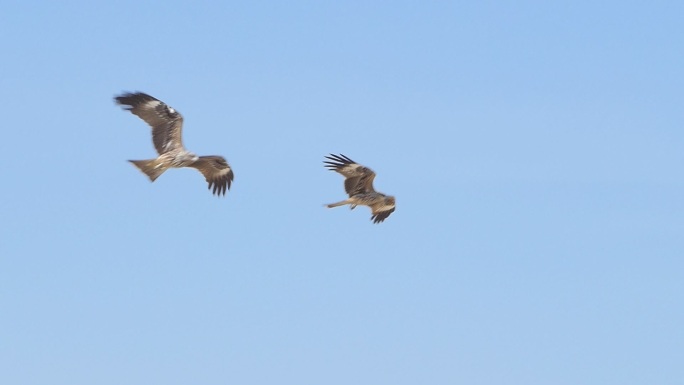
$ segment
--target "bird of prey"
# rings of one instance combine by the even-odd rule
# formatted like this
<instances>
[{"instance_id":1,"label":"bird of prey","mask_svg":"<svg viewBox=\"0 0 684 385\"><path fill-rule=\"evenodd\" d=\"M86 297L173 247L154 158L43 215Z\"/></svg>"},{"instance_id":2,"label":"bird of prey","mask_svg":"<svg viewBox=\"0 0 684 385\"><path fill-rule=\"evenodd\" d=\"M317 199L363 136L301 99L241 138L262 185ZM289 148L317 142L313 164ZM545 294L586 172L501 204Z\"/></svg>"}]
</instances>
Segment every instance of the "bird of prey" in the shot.
<instances>
[{"instance_id":1,"label":"bird of prey","mask_svg":"<svg viewBox=\"0 0 684 385\"><path fill-rule=\"evenodd\" d=\"M125 93L115 98L115 102L147 123L152 129L152 137L154 146L159 155L156 159L142 160L128 160L149 177L152 182L168 169L172 168L193 167L202 173L208 183L208 189L213 188L213 194L224 195L231 186L235 174L223 156L198 156L184 148L182 141L182 134L183 118L181 114L163 102L145 93L137 92L135 93Z\"/></svg>"},{"instance_id":2,"label":"bird of prey","mask_svg":"<svg viewBox=\"0 0 684 385\"><path fill-rule=\"evenodd\" d=\"M345 177L344 186L349 198L339 202L328 204L327 207L330 208L349 204L352 210L358 205L362 205L370 207L372 214L371 220L376 224L384 221L389 215L395 211L395 197L386 195L376 191L373 187L373 181L376 175L371 169L359 164L342 154L338 155L331 154L326 157L325 166L332 171L336 171Z\"/></svg>"}]
</instances>

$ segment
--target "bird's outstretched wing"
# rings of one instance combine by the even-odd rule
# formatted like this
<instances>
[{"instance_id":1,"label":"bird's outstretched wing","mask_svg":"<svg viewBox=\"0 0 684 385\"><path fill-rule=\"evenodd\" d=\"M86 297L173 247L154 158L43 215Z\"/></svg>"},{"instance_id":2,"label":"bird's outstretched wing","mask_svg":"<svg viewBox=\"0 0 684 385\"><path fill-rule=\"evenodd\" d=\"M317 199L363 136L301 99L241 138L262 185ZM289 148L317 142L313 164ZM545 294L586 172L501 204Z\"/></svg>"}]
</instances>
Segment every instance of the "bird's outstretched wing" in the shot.
<instances>
[{"instance_id":1,"label":"bird's outstretched wing","mask_svg":"<svg viewBox=\"0 0 684 385\"><path fill-rule=\"evenodd\" d=\"M152 129L153 142L156 150L160 155L174 149L183 148L182 139L182 132L183 118L180 113L163 102L149 95L139 92L134 93L126 93L116 97L115 98L116 103L122 106L146 122Z\"/></svg>"},{"instance_id":2,"label":"bird's outstretched wing","mask_svg":"<svg viewBox=\"0 0 684 385\"><path fill-rule=\"evenodd\" d=\"M371 219L376 224L382 222L392 214L395 210L395 205L393 204L389 205L383 202L375 205L371 205L372 215Z\"/></svg>"},{"instance_id":3,"label":"bird's outstretched wing","mask_svg":"<svg viewBox=\"0 0 684 385\"><path fill-rule=\"evenodd\" d=\"M200 156L199 159L190 166L200 171L204 176L209 185L208 188L213 188L213 194L220 195L225 195L226 191L230 189L234 177L234 173L225 159L220 156Z\"/></svg>"},{"instance_id":4,"label":"bird's outstretched wing","mask_svg":"<svg viewBox=\"0 0 684 385\"><path fill-rule=\"evenodd\" d=\"M331 155L324 157L329 160L324 161L326 167L331 170L339 173L345 177L345 190L350 197L357 194L375 192L373 185L373 181L376 175L374 171L366 167L355 162L349 158L341 154L340 155L330 154Z\"/></svg>"}]
</instances>

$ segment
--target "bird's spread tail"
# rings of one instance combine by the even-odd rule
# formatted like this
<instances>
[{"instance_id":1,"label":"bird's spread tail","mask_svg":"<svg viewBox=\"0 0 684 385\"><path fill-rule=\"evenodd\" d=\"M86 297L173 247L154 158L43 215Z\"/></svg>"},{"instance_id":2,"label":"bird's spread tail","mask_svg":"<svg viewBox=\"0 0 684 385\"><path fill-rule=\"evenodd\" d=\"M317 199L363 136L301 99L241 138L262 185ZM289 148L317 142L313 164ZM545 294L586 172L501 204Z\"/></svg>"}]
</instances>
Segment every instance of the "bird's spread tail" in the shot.
<instances>
[{"instance_id":1,"label":"bird's spread tail","mask_svg":"<svg viewBox=\"0 0 684 385\"><path fill-rule=\"evenodd\" d=\"M158 177L168 169L159 159L153 159L149 160L128 160L132 163L139 169L148 176L151 181L155 181Z\"/></svg>"}]
</instances>

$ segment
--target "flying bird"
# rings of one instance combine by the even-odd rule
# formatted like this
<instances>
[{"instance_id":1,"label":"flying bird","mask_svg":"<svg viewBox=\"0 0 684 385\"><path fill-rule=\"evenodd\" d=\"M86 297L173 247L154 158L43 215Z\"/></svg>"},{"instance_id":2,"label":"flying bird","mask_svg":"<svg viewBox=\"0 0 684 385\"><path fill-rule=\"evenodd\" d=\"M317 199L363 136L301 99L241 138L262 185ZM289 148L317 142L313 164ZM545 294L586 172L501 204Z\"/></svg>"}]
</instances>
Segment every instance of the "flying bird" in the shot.
<instances>
[{"instance_id":1,"label":"flying bird","mask_svg":"<svg viewBox=\"0 0 684 385\"><path fill-rule=\"evenodd\" d=\"M330 208L349 204L351 209L354 209L357 205L361 205L370 207L372 214L371 220L376 224L384 221L389 215L395 211L395 197L386 195L376 191L373 187L373 181L376 175L373 170L355 162L349 158L342 154L338 155L330 154L324 162L325 166L332 171L336 171L345 177L344 186L349 198L339 202L328 204L327 207Z\"/></svg>"},{"instance_id":2,"label":"flying bird","mask_svg":"<svg viewBox=\"0 0 684 385\"><path fill-rule=\"evenodd\" d=\"M152 129L152 136L154 147L159 155L156 159L142 160L128 160L149 177L152 183L169 168L193 167L202 173L208 183L208 189L213 188L213 194L224 195L230 188L234 177L234 173L224 157L215 155L211 156L199 156L185 149L182 142L182 134L183 118L181 114L163 102L145 93L138 92L134 93L125 93L115 98L115 102L147 123Z\"/></svg>"}]
</instances>

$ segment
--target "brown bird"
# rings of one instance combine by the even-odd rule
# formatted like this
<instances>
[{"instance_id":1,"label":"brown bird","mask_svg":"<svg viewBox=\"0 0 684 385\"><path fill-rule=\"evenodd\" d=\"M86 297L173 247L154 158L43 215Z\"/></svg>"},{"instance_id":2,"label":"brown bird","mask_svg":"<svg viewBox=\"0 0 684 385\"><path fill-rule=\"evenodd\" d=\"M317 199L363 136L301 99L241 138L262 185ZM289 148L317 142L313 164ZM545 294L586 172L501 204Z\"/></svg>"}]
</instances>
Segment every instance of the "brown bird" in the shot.
<instances>
[{"instance_id":1,"label":"brown bird","mask_svg":"<svg viewBox=\"0 0 684 385\"><path fill-rule=\"evenodd\" d=\"M149 177L152 182L168 169L172 168L193 167L202 173L208 183L208 189L213 188L213 194L224 195L230 188L235 175L223 156L198 156L186 150L182 143L182 134L183 118L181 114L163 102L145 93L137 92L135 93L125 93L115 98L115 102L147 123L152 129L152 137L155 148L159 155L156 159L142 160L128 160Z\"/></svg>"},{"instance_id":2,"label":"brown bird","mask_svg":"<svg viewBox=\"0 0 684 385\"><path fill-rule=\"evenodd\" d=\"M349 198L339 202L328 204L327 207L330 208L349 204L351 209L354 209L357 205L361 205L370 207L372 214L371 220L376 224L384 221L389 215L395 211L395 197L386 195L376 191L373 187L373 181L376 175L373 170L357 163L342 154L338 155L330 154L324 162L326 167L332 171L336 171L345 177L344 186Z\"/></svg>"}]
</instances>

